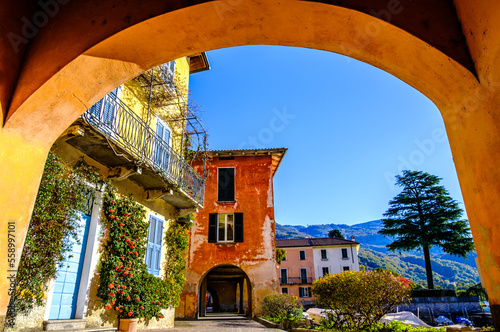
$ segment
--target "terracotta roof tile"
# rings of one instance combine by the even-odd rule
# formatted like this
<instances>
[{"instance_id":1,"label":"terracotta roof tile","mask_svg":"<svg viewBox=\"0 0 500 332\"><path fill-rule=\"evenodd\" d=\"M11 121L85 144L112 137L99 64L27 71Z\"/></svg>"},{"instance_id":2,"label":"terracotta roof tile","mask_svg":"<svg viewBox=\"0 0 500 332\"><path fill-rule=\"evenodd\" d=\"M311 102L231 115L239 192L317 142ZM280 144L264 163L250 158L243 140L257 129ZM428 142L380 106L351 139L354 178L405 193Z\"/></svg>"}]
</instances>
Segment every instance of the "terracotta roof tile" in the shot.
<instances>
[{"instance_id":1,"label":"terracotta roof tile","mask_svg":"<svg viewBox=\"0 0 500 332\"><path fill-rule=\"evenodd\" d=\"M359 242L353 241L337 238L304 238L300 239L284 239L276 240L276 247L282 248L287 247L302 247L315 246L336 245L340 245L359 244Z\"/></svg>"}]
</instances>

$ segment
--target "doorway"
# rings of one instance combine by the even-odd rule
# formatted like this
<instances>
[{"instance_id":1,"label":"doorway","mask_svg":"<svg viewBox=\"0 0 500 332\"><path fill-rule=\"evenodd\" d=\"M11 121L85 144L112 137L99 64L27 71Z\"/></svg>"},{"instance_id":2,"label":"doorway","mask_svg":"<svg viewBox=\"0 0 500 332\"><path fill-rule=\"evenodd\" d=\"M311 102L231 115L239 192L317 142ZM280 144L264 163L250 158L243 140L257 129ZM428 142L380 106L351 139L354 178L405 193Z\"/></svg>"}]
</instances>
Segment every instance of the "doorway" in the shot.
<instances>
[{"instance_id":1,"label":"doorway","mask_svg":"<svg viewBox=\"0 0 500 332\"><path fill-rule=\"evenodd\" d=\"M241 269L233 265L222 265L214 268L209 271L202 280L200 284L200 288L198 306L199 310L198 317L227 318L235 316L241 316L252 317L252 300L251 283L246 273Z\"/></svg>"}]
</instances>

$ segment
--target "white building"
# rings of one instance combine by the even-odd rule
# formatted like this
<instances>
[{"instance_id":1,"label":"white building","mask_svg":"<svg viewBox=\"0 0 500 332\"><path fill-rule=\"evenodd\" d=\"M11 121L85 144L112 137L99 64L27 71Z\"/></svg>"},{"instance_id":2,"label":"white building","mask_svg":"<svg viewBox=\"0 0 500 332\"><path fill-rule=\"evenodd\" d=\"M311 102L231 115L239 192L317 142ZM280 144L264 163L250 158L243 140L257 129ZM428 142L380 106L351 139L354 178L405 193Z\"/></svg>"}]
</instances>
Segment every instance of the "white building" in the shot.
<instances>
[{"instance_id":1,"label":"white building","mask_svg":"<svg viewBox=\"0 0 500 332\"><path fill-rule=\"evenodd\" d=\"M311 239L313 246L313 255L315 274L317 278L321 278L326 274L337 274L348 270L359 271L358 253L360 245L358 242L333 238L319 238L317 239Z\"/></svg>"}]
</instances>

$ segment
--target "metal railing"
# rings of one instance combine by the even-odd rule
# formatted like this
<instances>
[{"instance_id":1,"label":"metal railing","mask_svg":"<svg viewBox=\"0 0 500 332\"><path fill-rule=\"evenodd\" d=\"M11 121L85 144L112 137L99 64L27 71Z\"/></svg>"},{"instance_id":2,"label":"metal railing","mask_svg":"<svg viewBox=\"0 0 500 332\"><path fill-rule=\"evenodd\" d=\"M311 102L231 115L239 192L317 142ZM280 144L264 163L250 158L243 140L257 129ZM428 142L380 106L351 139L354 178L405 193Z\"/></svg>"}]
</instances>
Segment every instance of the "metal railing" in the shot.
<instances>
[{"instance_id":1,"label":"metal railing","mask_svg":"<svg viewBox=\"0 0 500 332\"><path fill-rule=\"evenodd\" d=\"M306 278L298 277L290 277L286 278L280 278L280 283L281 285L286 284L290 285L297 284L312 284L312 277L304 277Z\"/></svg>"},{"instance_id":2,"label":"metal railing","mask_svg":"<svg viewBox=\"0 0 500 332\"><path fill-rule=\"evenodd\" d=\"M115 94L111 92L85 112L82 116L85 121L100 133L104 135L116 145L125 150L132 156L139 165L145 165L161 174L164 179L183 191L199 204L203 206L204 198L204 179L164 140L120 99Z\"/></svg>"}]
</instances>

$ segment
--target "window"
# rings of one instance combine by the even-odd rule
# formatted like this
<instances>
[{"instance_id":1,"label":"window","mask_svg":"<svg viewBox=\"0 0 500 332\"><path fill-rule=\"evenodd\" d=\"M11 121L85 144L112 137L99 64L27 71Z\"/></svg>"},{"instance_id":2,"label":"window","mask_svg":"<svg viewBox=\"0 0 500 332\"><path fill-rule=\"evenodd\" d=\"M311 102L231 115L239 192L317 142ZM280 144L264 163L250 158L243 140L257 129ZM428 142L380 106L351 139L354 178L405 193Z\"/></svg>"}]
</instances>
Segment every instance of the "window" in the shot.
<instances>
[{"instance_id":1,"label":"window","mask_svg":"<svg viewBox=\"0 0 500 332\"><path fill-rule=\"evenodd\" d=\"M287 269L281 269L280 274L281 274L280 283L281 284L287 284L288 282Z\"/></svg>"},{"instance_id":2,"label":"window","mask_svg":"<svg viewBox=\"0 0 500 332\"><path fill-rule=\"evenodd\" d=\"M321 252L321 260L327 260L327 253L326 249L322 249Z\"/></svg>"},{"instance_id":3,"label":"window","mask_svg":"<svg viewBox=\"0 0 500 332\"><path fill-rule=\"evenodd\" d=\"M305 260L306 258L305 252L304 250L300 250L299 253L299 259L301 260Z\"/></svg>"},{"instance_id":4,"label":"window","mask_svg":"<svg viewBox=\"0 0 500 332\"><path fill-rule=\"evenodd\" d=\"M111 92L102 99L92 106L89 111L92 115L91 121L97 125L101 130L105 131L106 134L111 135L115 133L117 124L117 118L116 113L118 109L119 105L117 99L119 95L120 91L120 86Z\"/></svg>"},{"instance_id":5,"label":"window","mask_svg":"<svg viewBox=\"0 0 500 332\"><path fill-rule=\"evenodd\" d=\"M243 213L225 214L221 214L211 213L209 216L208 243L224 243L243 242Z\"/></svg>"},{"instance_id":6,"label":"window","mask_svg":"<svg viewBox=\"0 0 500 332\"><path fill-rule=\"evenodd\" d=\"M282 287L281 290L282 294L288 294L288 287Z\"/></svg>"},{"instance_id":7,"label":"window","mask_svg":"<svg viewBox=\"0 0 500 332\"><path fill-rule=\"evenodd\" d=\"M310 297L311 297L311 287L299 287L299 297L305 297L303 298Z\"/></svg>"},{"instance_id":8,"label":"window","mask_svg":"<svg viewBox=\"0 0 500 332\"><path fill-rule=\"evenodd\" d=\"M154 157L154 162L159 168L163 170L168 171L168 164L170 152L170 140L171 132L168 126L158 118L156 120L156 132L157 136L155 140L153 140L155 148Z\"/></svg>"},{"instance_id":9,"label":"window","mask_svg":"<svg viewBox=\"0 0 500 332\"><path fill-rule=\"evenodd\" d=\"M148 237L148 241L146 255L146 264L148 268L148 272L156 276L160 275L161 250L162 246L163 231L163 227L164 221L156 216L150 215L149 224Z\"/></svg>"},{"instance_id":10,"label":"window","mask_svg":"<svg viewBox=\"0 0 500 332\"><path fill-rule=\"evenodd\" d=\"M342 248L341 251L342 249L342 258L343 260L347 260L348 258L348 252L346 248Z\"/></svg>"},{"instance_id":11,"label":"window","mask_svg":"<svg viewBox=\"0 0 500 332\"><path fill-rule=\"evenodd\" d=\"M223 202L231 202L235 201L235 186L234 182L235 168L218 168L218 201Z\"/></svg>"},{"instance_id":12,"label":"window","mask_svg":"<svg viewBox=\"0 0 500 332\"><path fill-rule=\"evenodd\" d=\"M161 79L165 80L169 85L173 83L175 78L175 68L176 62L175 60L166 63L161 66L161 69L159 74Z\"/></svg>"},{"instance_id":13,"label":"window","mask_svg":"<svg viewBox=\"0 0 500 332\"><path fill-rule=\"evenodd\" d=\"M306 268L302 268L300 269L301 283L303 284L307 284L308 282L307 274L307 270Z\"/></svg>"},{"instance_id":14,"label":"window","mask_svg":"<svg viewBox=\"0 0 500 332\"><path fill-rule=\"evenodd\" d=\"M328 267L324 267L322 268L323 276L323 277L329 274L329 269Z\"/></svg>"},{"instance_id":15,"label":"window","mask_svg":"<svg viewBox=\"0 0 500 332\"><path fill-rule=\"evenodd\" d=\"M219 214L218 217L218 230L217 241L220 242L233 242L234 240L234 215L232 214Z\"/></svg>"},{"instance_id":16,"label":"window","mask_svg":"<svg viewBox=\"0 0 500 332\"><path fill-rule=\"evenodd\" d=\"M350 270L349 266L344 266L343 269L343 271L349 271Z\"/></svg>"}]
</instances>

